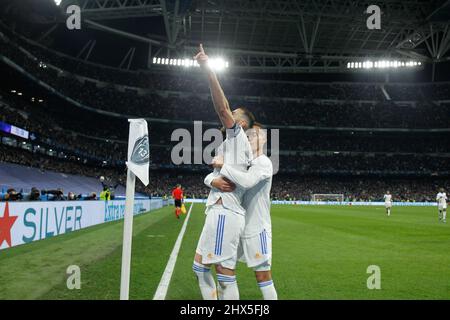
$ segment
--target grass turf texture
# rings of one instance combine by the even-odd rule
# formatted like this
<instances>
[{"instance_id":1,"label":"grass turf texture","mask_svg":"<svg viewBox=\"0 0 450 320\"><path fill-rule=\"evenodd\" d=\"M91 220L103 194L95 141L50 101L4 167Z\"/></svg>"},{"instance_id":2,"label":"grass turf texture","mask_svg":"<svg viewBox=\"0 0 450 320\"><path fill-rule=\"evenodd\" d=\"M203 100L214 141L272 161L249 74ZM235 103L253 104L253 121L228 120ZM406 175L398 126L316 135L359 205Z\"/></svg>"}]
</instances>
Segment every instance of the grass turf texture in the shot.
<instances>
[{"instance_id":1,"label":"grass turf texture","mask_svg":"<svg viewBox=\"0 0 450 320\"><path fill-rule=\"evenodd\" d=\"M450 225L438 223L436 207L393 207L391 218L386 216L383 207L335 206L293 206L281 205L272 207L273 231L273 276L280 299L450 299L450 274L447 269L450 264ZM0 251L0 299L119 299L122 230L123 222L113 222L30 244ZM152 299L184 219L176 220L171 206L160 210L135 217L130 295L130 299ZM204 206L195 203L185 234L166 299L201 299L195 277L191 269L194 252L204 221ZM237 272L241 299L261 299L261 294L255 282L253 272L240 263ZM81 290L67 290L65 269L72 263L81 267ZM366 282L370 275L365 272L370 264L381 268L381 290L367 290Z\"/></svg>"}]
</instances>

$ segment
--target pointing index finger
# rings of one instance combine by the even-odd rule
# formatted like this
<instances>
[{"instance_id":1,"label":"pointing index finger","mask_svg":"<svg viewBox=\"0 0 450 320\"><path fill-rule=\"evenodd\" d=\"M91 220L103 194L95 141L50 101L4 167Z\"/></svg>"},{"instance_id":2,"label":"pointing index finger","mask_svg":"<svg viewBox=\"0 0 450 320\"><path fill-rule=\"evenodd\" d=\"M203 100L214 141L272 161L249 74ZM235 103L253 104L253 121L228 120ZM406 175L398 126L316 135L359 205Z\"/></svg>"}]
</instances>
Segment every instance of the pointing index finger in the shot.
<instances>
[{"instance_id":1,"label":"pointing index finger","mask_svg":"<svg viewBox=\"0 0 450 320\"><path fill-rule=\"evenodd\" d=\"M199 47L200 52L204 54L205 54L205 52L202 44L200 44Z\"/></svg>"}]
</instances>

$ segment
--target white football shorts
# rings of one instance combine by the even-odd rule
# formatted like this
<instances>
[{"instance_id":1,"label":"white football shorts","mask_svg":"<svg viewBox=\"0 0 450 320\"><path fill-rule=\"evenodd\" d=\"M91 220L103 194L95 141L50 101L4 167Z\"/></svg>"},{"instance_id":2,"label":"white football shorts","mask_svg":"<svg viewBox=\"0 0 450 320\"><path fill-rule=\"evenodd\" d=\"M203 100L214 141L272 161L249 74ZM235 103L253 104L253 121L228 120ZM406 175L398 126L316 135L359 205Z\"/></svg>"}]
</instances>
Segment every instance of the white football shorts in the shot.
<instances>
[{"instance_id":1,"label":"white football shorts","mask_svg":"<svg viewBox=\"0 0 450 320\"><path fill-rule=\"evenodd\" d=\"M226 268L234 270L236 266L238 254L238 250L240 238L245 226L245 217L239 214L225 208L221 205L215 205L208 208L204 226L197 246L196 252L202 256L202 264L206 265L213 264L218 264Z\"/></svg>"},{"instance_id":2,"label":"white football shorts","mask_svg":"<svg viewBox=\"0 0 450 320\"><path fill-rule=\"evenodd\" d=\"M392 202L385 202L385 208L391 208L392 206Z\"/></svg>"},{"instance_id":3,"label":"white football shorts","mask_svg":"<svg viewBox=\"0 0 450 320\"><path fill-rule=\"evenodd\" d=\"M254 271L269 271L271 267L272 253L272 236L270 232L264 230L261 232L251 237L241 237L240 245L238 252L239 261L246 262L248 267L254 269Z\"/></svg>"},{"instance_id":4,"label":"white football shorts","mask_svg":"<svg viewBox=\"0 0 450 320\"><path fill-rule=\"evenodd\" d=\"M447 203L443 204L439 204L438 206L438 210L446 210L447 208Z\"/></svg>"}]
</instances>

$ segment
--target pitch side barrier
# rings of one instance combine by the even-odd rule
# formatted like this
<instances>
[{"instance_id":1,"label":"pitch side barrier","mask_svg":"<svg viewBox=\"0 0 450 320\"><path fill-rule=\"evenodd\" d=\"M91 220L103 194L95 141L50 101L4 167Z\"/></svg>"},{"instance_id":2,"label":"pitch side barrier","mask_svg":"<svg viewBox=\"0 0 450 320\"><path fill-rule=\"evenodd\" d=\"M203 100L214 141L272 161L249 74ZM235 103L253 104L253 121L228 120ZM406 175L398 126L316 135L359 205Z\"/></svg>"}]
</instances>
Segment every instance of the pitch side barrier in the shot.
<instances>
[{"instance_id":1,"label":"pitch side barrier","mask_svg":"<svg viewBox=\"0 0 450 320\"><path fill-rule=\"evenodd\" d=\"M342 202L332 201L292 201L274 200L270 203L274 204L299 205L342 205L353 206L351 205L360 206L384 206L385 202L350 202L346 201ZM437 206L437 203L433 202L393 202L392 205L395 206ZM206 199L185 199L189 202L206 203Z\"/></svg>"},{"instance_id":2,"label":"pitch side barrier","mask_svg":"<svg viewBox=\"0 0 450 320\"><path fill-rule=\"evenodd\" d=\"M49 201L27 202L0 202L0 250L52 237L108 222L115 221L123 219L125 208L125 200L111 200L109 201ZM134 205L134 215L138 215L142 213L155 210L167 205L167 202L162 199L140 199L136 198Z\"/></svg>"}]
</instances>

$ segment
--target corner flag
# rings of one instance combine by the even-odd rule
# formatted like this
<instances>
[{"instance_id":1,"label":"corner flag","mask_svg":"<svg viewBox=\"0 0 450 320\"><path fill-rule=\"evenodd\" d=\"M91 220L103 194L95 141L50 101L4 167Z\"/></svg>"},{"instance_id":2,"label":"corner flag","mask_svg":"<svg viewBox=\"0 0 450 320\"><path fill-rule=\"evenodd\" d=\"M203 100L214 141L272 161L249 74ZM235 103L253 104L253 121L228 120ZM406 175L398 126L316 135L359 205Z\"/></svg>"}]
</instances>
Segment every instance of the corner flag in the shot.
<instances>
[{"instance_id":1,"label":"corner flag","mask_svg":"<svg viewBox=\"0 0 450 320\"><path fill-rule=\"evenodd\" d=\"M143 119L129 119L130 124L128 148L127 174L126 193L126 198L124 220L123 245L122 258L120 300L129 300L129 291L130 269L131 259L132 237L133 215L135 188L135 175L141 180L143 184L147 186L149 182L149 143L147 122Z\"/></svg>"},{"instance_id":2,"label":"corner flag","mask_svg":"<svg viewBox=\"0 0 450 320\"><path fill-rule=\"evenodd\" d=\"M144 119L129 119L130 125L129 140L128 149L128 159L127 166L142 182L146 187L149 183L149 143L147 123Z\"/></svg>"}]
</instances>

